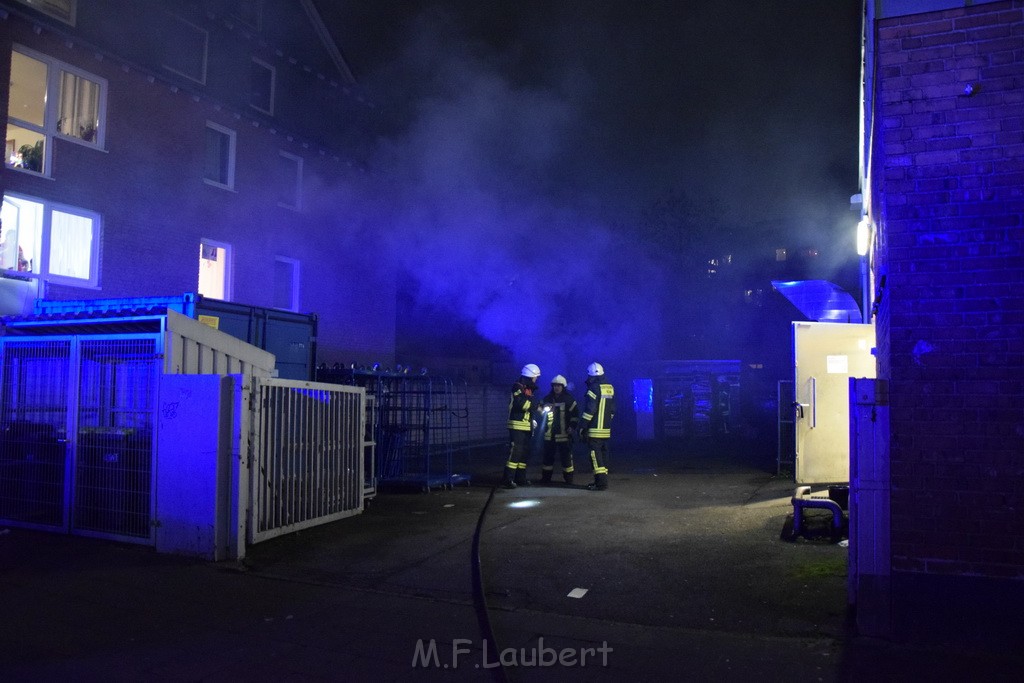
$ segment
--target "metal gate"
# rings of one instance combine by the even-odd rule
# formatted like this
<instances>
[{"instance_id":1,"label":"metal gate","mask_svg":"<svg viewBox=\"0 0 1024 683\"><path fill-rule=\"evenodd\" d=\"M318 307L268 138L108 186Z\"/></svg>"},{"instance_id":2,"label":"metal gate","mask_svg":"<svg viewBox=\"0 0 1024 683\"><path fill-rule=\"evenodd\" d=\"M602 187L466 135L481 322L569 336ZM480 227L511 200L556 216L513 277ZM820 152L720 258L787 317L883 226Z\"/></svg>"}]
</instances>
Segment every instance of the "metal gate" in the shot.
<instances>
[{"instance_id":1,"label":"metal gate","mask_svg":"<svg viewBox=\"0 0 1024 683\"><path fill-rule=\"evenodd\" d=\"M155 387L160 367L159 335L117 336L96 335L83 338L76 336L49 336L45 338L6 338L0 346L0 518L13 524L147 543L152 542L153 435Z\"/></svg>"},{"instance_id":2,"label":"metal gate","mask_svg":"<svg viewBox=\"0 0 1024 683\"><path fill-rule=\"evenodd\" d=\"M365 450L374 446L367 428L366 392L363 388L289 380L256 378L253 391L253 433L251 441L250 499L247 541L255 543L298 530L360 513L363 507Z\"/></svg>"}]
</instances>

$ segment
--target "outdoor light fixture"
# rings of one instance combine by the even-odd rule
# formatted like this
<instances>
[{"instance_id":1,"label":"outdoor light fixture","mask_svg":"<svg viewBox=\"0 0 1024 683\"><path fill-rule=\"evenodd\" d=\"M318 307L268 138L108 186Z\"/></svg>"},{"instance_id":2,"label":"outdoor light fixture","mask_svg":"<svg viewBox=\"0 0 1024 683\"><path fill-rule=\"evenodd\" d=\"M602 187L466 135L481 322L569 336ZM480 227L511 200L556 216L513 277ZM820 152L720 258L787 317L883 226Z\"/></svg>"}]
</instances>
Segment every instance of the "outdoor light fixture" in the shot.
<instances>
[{"instance_id":1,"label":"outdoor light fixture","mask_svg":"<svg viewBox=\"0 0 1024 683\"><path fill-rule=\"evenodd\" d=\"M858 255L862 257L867 255L868 251L868 246L870 234L870 221L867 217L863 217L857 225L856 242L856 247Z\"/></svg>"},{"instance_id":2,"label":"outdoor light fixture","mask_svg":"<svg viewBox=\"0 0 1024 683\"><path fill-rule=\"evenodd\" d=\"M857 225L856 240L856 249L859 256L862 305L862 322L870 324L871 320L871 312L869 308L870 295L869 290L868 261L867 257L870 237L871 223L868 217L864 215Z\"/></svg>"}]
</instances>

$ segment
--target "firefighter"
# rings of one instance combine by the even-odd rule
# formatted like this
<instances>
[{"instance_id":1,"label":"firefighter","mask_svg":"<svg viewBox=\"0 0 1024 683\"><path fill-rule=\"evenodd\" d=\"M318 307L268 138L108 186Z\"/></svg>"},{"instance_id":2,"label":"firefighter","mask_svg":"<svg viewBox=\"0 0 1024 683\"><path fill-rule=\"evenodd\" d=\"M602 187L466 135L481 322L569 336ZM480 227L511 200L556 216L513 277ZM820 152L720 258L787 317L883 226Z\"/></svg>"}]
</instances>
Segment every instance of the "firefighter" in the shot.
<instances>
[{"instance_id":1,"label":"firefighter","mask_svg":"<svg viewBox=\"0 0 1024 683\"><path fill-rule=\"evenodd\" d=\"M573 482L573 463L571 438L577 426L579 415L578 403L568 391L566 379L561 375L556 375L551 382L551 391L542 400L542 409L546 414L546 425L544 429L544 444L542 474L542 483L550 483L553 475L555 459L558 455L562 468L563 481L570 486Z\"/></svg>"},{"instance_id":2,"label":"firefighter","mask_svg":"<svg viewBox=\"0 0 1024 683\"><path fill-rule=\"evenodd\" d=\"M533 397L538 388L535 380L541 375L538 365L530 363L522 368L520 377L512 386L509 408L509 415L507 425L510 437L509 456L504 470L503 486L510 489L531 484L526 477L527 461L531 447L532 430L535 423L534 412L539 404Z\"/></svg>"},{"instance_id":3,"label":"firefighter","mask_svg":"<svg viewBox=\"0 0 1024 683\"><path fill-rule=\"evenodd\" d=\"M594 362L587 367L588 377L586 383L587 389L584 412L581 416L579 429L581 437L589 446L591 461L594 473L594 482L586 486L590 490L605 490L608 486L608 473L609 443L611 432L611 424L615 411L614 387L605 380L604 370L601 364Z\"/></svg>"}]
</instances>

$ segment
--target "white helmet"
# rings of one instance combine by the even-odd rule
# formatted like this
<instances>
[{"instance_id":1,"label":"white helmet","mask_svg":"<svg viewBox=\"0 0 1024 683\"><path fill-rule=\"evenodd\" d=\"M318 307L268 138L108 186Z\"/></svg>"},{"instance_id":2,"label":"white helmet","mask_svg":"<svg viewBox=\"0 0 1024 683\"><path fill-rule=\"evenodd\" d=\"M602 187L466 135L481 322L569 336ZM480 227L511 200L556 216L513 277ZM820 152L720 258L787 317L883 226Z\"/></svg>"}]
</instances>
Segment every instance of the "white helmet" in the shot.
<instances>
[{"instance_id":1,"label":"white helmet","mask_svg":"<svg viewBox=\"0 0 1024 683\"><path fill-rule=\"evenodd\" d=\"M521 375L531 379L535 379L540 376L541 372L539 367L535 364L530 363L524 366L521 371Z\"/></svg>"},{"instance_id":2,"label":"white helmet","mask_svg":"<svg viewBox=\"0 0 1024 683\"><path fill-rule=\"evenodd\" d=\"M567 386L567 381L565 377L561 375L556 375L551 381L552 385L556 384L560 384L564 387Z\"/></svg>"},{"instance_id":3,"label":"white helmet","mask_svg":"<svg viewBox=\"0 0 1024 683\"><path fill-rule=\"evenodd\" d=\"M604 374L604 370L602 365L596 362L590 364L587 368L587 373L590 377L599 376Z\"/></svg>"}]
</instances>

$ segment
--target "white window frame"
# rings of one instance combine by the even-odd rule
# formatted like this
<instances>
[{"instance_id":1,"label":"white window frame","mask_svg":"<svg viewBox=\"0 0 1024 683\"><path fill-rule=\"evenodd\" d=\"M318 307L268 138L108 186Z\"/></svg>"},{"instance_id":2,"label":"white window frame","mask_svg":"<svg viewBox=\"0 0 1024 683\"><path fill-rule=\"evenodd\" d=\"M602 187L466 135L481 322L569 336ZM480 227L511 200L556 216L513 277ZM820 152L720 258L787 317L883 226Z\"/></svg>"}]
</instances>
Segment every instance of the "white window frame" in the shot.
<instances>
[{"instance_id":1,"label":"white window frame","mask_svg":"<svg viewBox=\"0 0 1024 683\"><path fill-rule=\"evenodd\" d=\"M203 85L206 85L206 79L208 66L209 44L209 32L205 29L181 17L169 12L165 12L165 17L184 26L195 30L197 33L202 34L203 40L201 73L199 79L194 75L186 73L166 64L161 62L162 67L166 70Z\"/></svg>"},{"instance_id":2,"label":"white window frame","mask_svg":"<svg viewBox=\"0 0 1024 683\"><path fill-rule=\"evenodd\" d=\"M205 127L227 136L229 142L228 167L226 170L227 180L226 184L220 182L206 177L205 172L205 155L204 159L203 182L212 186L233 191L235 187L236 151L237 151L236 140L237 135L235 131L208 120ZM205 146L206 142L204 130L204 156L206 152Z\"/></svg>"},{"instance_id":3,"label":"white window frame","mask_svg":"<svg viewBox=\"0 0 1024 683\"><path fill-rule=\"evenodd\" d=\"M302 206L303 158L283 150L279 150L279 158L288 160L294 162L295 168L294 204L290 204L283 202L278 202L278 206L296 211L300 211Z\"/></svg>"},{"instance_id":4,"label":"white window frame","mask_svg":"<svg viewBox=\"0 0 1024 683\"><path fill-rule=\"evenodd\" d=\"M50 201L40 197L7 191L5 197L43 205L43 213L39 249L39 272L17 271L11 274L21 277L31 278L50 283L89 288L99 288L100 249L102 244L102 220L99 213L78 207ZM85 279L53 274L49 272L52 215L55 210L75 216L91 219L92 223L92 237L90 249L90 277Z\"/></svg>"},{"instance_id":5,"label":"white window frame","mask_svg":"<svg viewBox=\"0 0 1024 683\"><path fill-rule=\"evenodd\" d=\"M299 308L300 292L300 279L301 266L299 261L293 258L277 255L275 258L275 267L278 263L282 263L291 266L292 280L291 302L287 308L282 310L288 310L294 312L298 312ZM277 283L275 281L274 286L276 292ZM275 307L277 302L274 301ZM276 267L275 269L275 277L276 275Z\"/></svg>"},{"instance_id":6,"label":"white window frame","mask_svg":"<svg viewBox=\"0 0 1024 683\"><path fill-rule=\"evenodd\" d=\"M276 68L270 64L256 57L251 57L252 63L262 67L269 71L270 75L270 91L268 95L268 109L258 106L252 102L252 92L250 89L250 97L249 106L256 110L269 115L273 115L276 95Z\"/></svg>"},{"instance_id":7,"label":"white window frame","mask_svg":"<svg viewBox=\"0 0 1024 683\"><path fill-rule=\"evenodd\" d=\"M206 238L200 238L200 248L205 245L223 249L225 253L224 284L224 301L233 301L233 250L231 244Z\"/></svg>"},{"instance_id":8,"label":"white window frame","mask_svg":"<svg viewBox=\"0 0 1024 683\"><path fill-rule=\"evenodd\" d=\"M52 17L72 26L75 26L76 22L77 0L66 0L68 7L67 12L63 12L58 8L55 9L53 0L19 0L24 4L48 16Z\"/></svg>"},{"instance_id":9,"label":"white window frame","mask_svg":"<svg viewBox=\"0 0 1024 683\"><path fill-rule=\"evenodd\" d=\"M39 172L20 167L15 167L4 164L4 168L46 177L52 177L53 140L60 139L94 149L105 150L105 140L108 84L106 79L16 43L12 50L27 57L44 63L47 67L47 80L45 90L46 101L42 126L9 115L7 121L8 125L12 124L43 135L45 139L44 148L43 171ZM95 138L90 141L58 131L58 125L60 108L61 76L63 72L97 83L100 89L97 114L98 122Z\"/></svg>"}]
</instances>

